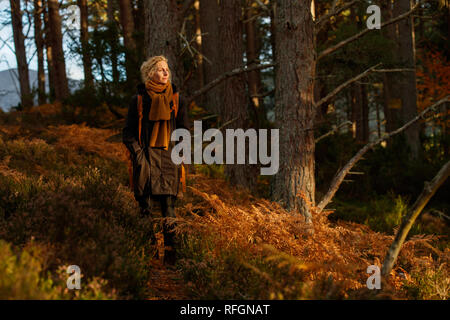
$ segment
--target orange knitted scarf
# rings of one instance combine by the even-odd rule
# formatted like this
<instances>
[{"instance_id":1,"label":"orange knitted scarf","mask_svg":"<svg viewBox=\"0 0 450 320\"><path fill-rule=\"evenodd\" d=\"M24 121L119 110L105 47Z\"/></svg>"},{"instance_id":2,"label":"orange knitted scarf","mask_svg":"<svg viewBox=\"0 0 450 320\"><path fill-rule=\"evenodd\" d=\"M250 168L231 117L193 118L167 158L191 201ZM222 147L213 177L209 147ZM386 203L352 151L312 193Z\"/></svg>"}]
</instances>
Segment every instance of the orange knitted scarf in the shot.
<instances>
[{"instance_id":1,"label":"orange knitted scarf","mask_svg":"<svg viewBox=\"0 0 450 320\"><path fill-rule=\"evenodd\" d=\"M170 129L170 120L171 112L170 101L172 101L173 95L172 85L169 80L166 84L157 83L152 80L148 80L144 83L148 93L152 100L152 102L149 114L149 120L154 122L152 132L150 138L150 147L154 147L166 149L167 151L170 140L171 127Z\"/></svg>"}]
</instances>

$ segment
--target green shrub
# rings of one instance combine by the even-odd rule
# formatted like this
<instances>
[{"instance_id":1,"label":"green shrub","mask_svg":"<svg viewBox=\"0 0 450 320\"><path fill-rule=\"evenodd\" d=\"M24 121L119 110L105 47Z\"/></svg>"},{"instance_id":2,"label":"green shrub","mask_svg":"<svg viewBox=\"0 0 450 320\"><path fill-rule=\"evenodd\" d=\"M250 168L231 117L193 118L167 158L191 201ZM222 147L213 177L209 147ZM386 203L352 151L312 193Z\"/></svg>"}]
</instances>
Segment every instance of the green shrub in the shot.
<instances>
[{"instance_id":1,"label":"green shrub","mask_svg":"<svg viewBox=\"0 0 450 320\"><path fill-rule=\"evenodd\" d=\"M443 263L436 270L428 269L424 272L413 272L411 275L412 281L405 281L405 287L413 299L436 300L448 300L450 293L450 278L448 272L447 264Z\"/></svg>"},{"instance_id":2,"label":"green shrub","mask_svg":"<svg viewBox=\"0 0 450 320\"><path fill-rule=\"evenodd\" d=\"M399 226L408 209L409 199L390 192L386 195L380 196L369 201L369 203L356 200L349 201L338 198L333 199L332 207L337 210L328 217L332 220L340 219L368 225L373 230L379 232L384 232L392 234L395 227ZM418 220L413 226L410 233L412 235L420 233L423 229Z\"/></svg>"},{"instance_id":3,"label":"green shrub","mask_svg":"<svg viewBox=\"0 0 450 320\"><path fill-rule=\"evenodd\" d=\"M18 299L37 299L41 300L52 299L87 299L91 300L116 298L114 291L105 291L106 280L95 278L82 283L81 289L77 290L71 290L67 289L66 282L68 275L64 266L61 266L53 275L49 272L45 272L45 259L44 248L32 242L21 250L13 249L10 244L0 239L0 299L4 300L9 299L13 300Z\"/></svg>"}]
</instances>

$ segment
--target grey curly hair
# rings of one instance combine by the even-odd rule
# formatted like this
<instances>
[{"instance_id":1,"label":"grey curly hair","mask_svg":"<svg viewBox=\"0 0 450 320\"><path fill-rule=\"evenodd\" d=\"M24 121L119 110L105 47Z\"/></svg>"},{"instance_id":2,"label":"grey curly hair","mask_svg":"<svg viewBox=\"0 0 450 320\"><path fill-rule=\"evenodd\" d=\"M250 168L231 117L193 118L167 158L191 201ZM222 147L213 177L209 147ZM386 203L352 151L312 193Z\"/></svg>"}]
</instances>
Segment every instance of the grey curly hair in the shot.
<instances>
[{"instance_id":1,"label":"grey curly hair","mask_svg":"<svg viewBox=\"0 0 450 320\"><path fill-rule=\"evenodd\" d=\"M148 80L151 79L156 71L156 64L161 61L165 61L168 65L168 59L164 56L160 55L162 56L154 56L148 59L144 62L142 64L140 68L141 76L141 78L144 83ZM171 72L169 67L169 79L171 82Z\"/></svg>"}]
</instances>

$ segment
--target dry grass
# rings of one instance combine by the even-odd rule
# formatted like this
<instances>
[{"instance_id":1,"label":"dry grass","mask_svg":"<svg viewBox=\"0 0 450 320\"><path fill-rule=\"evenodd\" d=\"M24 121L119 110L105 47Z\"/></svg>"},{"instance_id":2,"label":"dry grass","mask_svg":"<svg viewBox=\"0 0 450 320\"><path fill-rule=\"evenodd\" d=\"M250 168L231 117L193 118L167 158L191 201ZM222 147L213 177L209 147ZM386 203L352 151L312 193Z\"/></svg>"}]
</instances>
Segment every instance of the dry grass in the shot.
<instances>
[{"instance_id":1,"label":"dry grass","mask_svg":"<svg viewBox=\"0 0 450 320\"><path fill-rule=\"evenodd\" d=\"M125 146L121 143L116 143L107 141L110 137L121 133L117 130L92 128L87 126L84 124L78 125L75 124L71 125L67 125L49 126L46 133L51 137L57 138L56 146L60 146L65 148L69 148L86 153L94 153L102 157L110 159L116 159L126 161Z\"/></svg>"},{"instance_id":2,"label":"dry grass","mask_svg":"<svg viewBox=\"0 0 450 320\"><path fill-rule=\"evenodd\" d=\"M327 218L328 212L313 214L314 234L310 234L309 229L301 216L292 215L276 204L263 199L255 198L245 192L237 193L221 180L207 178L201 175L191 176L194 187L190 187L190 192L184 207L179 213L178 233L189 234L214 240L214 256L218 257L222 251L236 245L241 252L256 256L263 256L268 261L277 261L279 267L289 266L290 273L297 269L303 270L305 281L314 281L318 279L331 279L342 297L351 297L348 292L357 292L360 297L366 289L367 275L366 270L369 265L381 265L387 250L393 240L392 236L372 231L366 226L354 223L342 222L332 225ZM413 281L409 273L423 272L425 270L435 270L441 266L445 268L450 256L450 252L448 248L443 252L436 250L430 243L437 238L433 236L415 236L405 243L401 251L396 269L391 274L386 284L390 289L389 296L394 297L405 297L404 284ZM256 272L265 273L255 267L244 264ZM270 281L276 282L277 278Z\"/></svg>"},{"instance_id":3,"label":"dry grass","mask_svg":"<svg viewBox=\"0 0 450 320\"><path fill-rule=\"evenodd\" d=\"M223 179L214 179L198 174L188 176L188 191L182 200L182 204L177 210L177 233L196 243L206 243L201 249L207 252L211 259L197 262L199 266L211 273L217 264L228 264L218 279L228 278L239 281L250 272L267 283L269 290L260 292L258 296L249 294L243 298L363 298L372 297L366 287L367 267L374 264L380 266L393 237L387 234L375 232L365 225L346 222L331 223L327 218L331 211L313 215L314 235L300 216L292 215L277 204L231 187ZM21 155L23 150L33 149L32 155L27 153L23 160L38 166L50 160L57 165L60 160L50 157L53 153L69 149L81 156L92 155L96 158L122 162L126 174L126 149L121 142L111 142L111 137L117 135L120 131L91 128L83 124L49 126L38 131L26 133L25 127L15 125L1 126L0 131L4 143L14 155ZM422 286L428 288L415 295L420 298L447 298L449 290L448 263L450 252L449 248L439 249L434 246L435 236L414 236L404 244L396 266L386 284L386 289L378 297L400 298L411 297L409 290ZM95 205L92 215L96 215L117 200L117 183L123 201L109 209L116 213L118 207L124 212L123 217L129 217L128 213L133 211L136 204L129 188L118 182L111 183L96 177L95 172L80 165L80 170L86 173L86 182L90 189L80 194L84 197L103 189L108 196L100 202L103 207L97 207L98 199L90 199ZM6 152L0 160L0 174L13 179L18 183L32 179L12 165L14 159ZM185 295L171 294L162 283L154 296L180 297ZM72 207L77 200L69 198L58 201L56 195L48 198L50 204L69 203ZM78 190L81 179L64 177L65 183ZM50 218L52 213L44 206L39 216ZM230 261L224 261L223 257L231 252L239 252ZM106 175L117 176L117 171L114 166L108 169ZM43 139L33 139L22 141L24 136L34 137L42 133ZM162 270L156 269L152 276L164 278ZM300 282L306 284L305 289L299 290L295 287ZM279 272L266 268L264 264L274 266ZM76 216L77 208L66 210ZM109 230L104 230L105 239L109 239ZM65 197L73 197L73 192L67 191ZM82 249L78 257L87 257ZM54 180L45 182L50 187ZM55 170L55 164L46 170ZM55 172L56 176L62 176L62 172ZM221 290L219 281L217 291ZM125 175L121 181L127 181Z\"/></svg>"}]
</instances>

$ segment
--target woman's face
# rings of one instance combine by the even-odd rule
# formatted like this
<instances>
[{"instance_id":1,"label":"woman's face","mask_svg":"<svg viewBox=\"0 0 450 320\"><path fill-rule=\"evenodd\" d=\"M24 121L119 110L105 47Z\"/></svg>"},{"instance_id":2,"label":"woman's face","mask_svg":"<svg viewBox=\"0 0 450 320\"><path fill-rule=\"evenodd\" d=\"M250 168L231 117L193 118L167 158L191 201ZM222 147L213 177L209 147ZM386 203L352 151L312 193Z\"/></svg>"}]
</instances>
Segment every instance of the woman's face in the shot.
<instances>
[{"instance_id":1,"label":"woman's face","mask_svg":"<svg viewBox=\"0 0 450 320\"><path fill-rule=\"evenodd\" d=\"M169 78L169 69L167 64L165 61L161 61L156 64L156 70L153 76L152 80L159 83L164 84L166 84Z\"/></svg>"}]
</instances>

